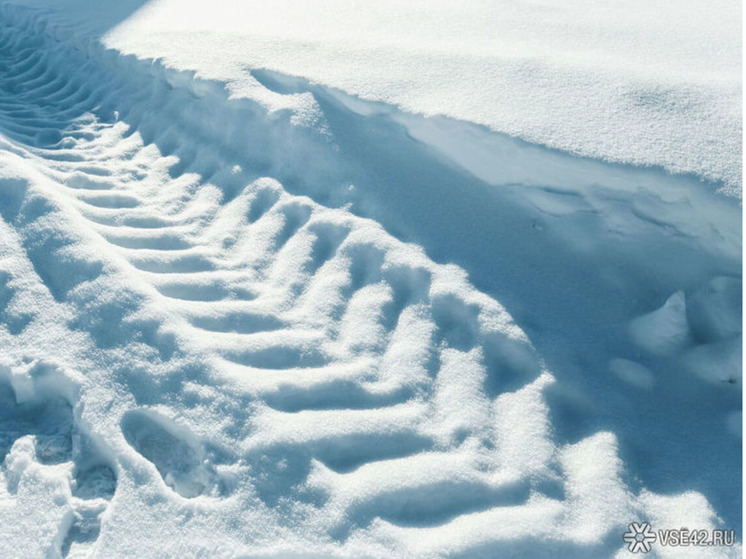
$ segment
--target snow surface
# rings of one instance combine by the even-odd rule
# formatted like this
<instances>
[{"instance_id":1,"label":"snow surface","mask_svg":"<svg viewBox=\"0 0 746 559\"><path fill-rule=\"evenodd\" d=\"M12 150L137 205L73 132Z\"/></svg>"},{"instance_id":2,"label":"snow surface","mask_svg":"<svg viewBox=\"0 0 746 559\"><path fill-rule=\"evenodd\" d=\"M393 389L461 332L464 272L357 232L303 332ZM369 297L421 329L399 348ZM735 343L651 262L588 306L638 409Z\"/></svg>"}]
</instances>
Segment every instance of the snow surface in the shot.
<instances>
[{"instance_id":1,"label":"snow surface","mask_svg":"<svg viewBox=\"0 0 746 559\"><path fill-rule=\"evenodd\" d=\"M300 76L371 99L398 105L408 111L430 115L440 114L482 124L491 129L578 154L634 164L659 165L678 173L693 173L723 184L737 196L741 181L741 3L736 0L635 0L622 2L522 0L432 1L267 0L253 1L248 7L242 0L213 0L207 10L202 2L154 0L106 34L105 44L129 53L163 60L208 78L223 80L242 93L255 88L246 68L262 68Z\"/></svg>"},{"instance_id":2,"label":"snow surface","mask_svg":"<svg viewBox=\"0 0 746 559\"><path fill-rule=\"evenodd\" d=\"M476 2L471 5L363 3L107 2L26 0L0 5L0 557L627 557L622 536L628 522L649 520L655 528L733 528L741 541L741 290L740 123L736 5L655 2L590 9L583 3ZM659 557L740 557L741 543L732 548L655 548ZM601 158L625 161L621 166L528 144L496 130ZM683 176L628 163L652 164L701 176Z\"/></svg>"}]
</instances>

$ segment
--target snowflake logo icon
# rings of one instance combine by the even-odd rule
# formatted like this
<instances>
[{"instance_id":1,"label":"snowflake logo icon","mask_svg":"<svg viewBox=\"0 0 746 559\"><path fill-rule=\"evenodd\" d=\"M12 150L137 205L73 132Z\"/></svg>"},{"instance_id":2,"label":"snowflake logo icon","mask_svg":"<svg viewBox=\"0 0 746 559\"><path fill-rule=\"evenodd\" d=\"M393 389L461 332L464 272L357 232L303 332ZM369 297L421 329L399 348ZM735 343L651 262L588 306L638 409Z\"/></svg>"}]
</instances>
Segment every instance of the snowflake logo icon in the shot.
<instances>
[{"instance_id":1,"label":"snowflake logo icon","mask_svg":"<svg viewBox=\"0 0 746 559\"><path fill-rule=\"evenodd\" d=\"M623 534L623 539L628 545L629 552L636 553L640 552L645 553L651 551L651 546L657 539L648 522L640 523L633 522L628 525L628 531Z\"/></svg>"}]
</instances>

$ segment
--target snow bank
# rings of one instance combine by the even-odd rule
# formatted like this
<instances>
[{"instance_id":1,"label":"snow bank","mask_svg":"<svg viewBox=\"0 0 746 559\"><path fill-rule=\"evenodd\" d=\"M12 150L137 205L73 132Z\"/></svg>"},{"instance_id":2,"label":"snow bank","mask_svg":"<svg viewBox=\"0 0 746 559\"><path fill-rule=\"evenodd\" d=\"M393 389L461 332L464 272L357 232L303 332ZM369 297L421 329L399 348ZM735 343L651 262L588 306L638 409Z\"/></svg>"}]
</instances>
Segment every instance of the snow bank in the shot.
<instances>
[{"instance_id":1,"label":"snow bank","mask_svg":"<svg viewBox=\"0 0 746 559\"><path fill-rule=\"evenodd\" d=\"M299 0L245 2L220 0L208 4L160 0L148 3L105 36L106 45L143 57L160 58L180 69L196 70L201 77L226 81L237 95L254 94L257 88L248 71L263 68L299 76L370 99L395 104L408 111L428 115L443 115L484 125L490 129L581 155L640 165L658 165L677 173L692 173L723 184L736 195L741 183L741 94L740 3L734 0L711 2L645 1L605 4L584 0L558 3L530 1L431 2L306 2Z\"/></svg>"}]
</instances>

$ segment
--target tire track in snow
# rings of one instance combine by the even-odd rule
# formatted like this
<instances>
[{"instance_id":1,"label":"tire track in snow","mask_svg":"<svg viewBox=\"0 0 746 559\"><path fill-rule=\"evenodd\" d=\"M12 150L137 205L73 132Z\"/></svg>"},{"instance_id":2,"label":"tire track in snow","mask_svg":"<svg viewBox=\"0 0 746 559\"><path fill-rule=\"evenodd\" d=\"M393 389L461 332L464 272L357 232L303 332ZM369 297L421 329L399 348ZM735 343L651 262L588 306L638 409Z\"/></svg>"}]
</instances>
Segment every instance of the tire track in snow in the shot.
<instances>
[{"instance_id":1,"label":"tire track in snow","mask_svg":"<svg viewBox=\"0 0 746 559\"><path fill-rule=\"evenodd\" d=\"M196 109L221 111L220 99L197 95L200 83L183 74L144 70L145 62L120 61L101 49L82 54L34 28L34 20L15 14L0 27L0 129L3 149L24 159L45 182L44 186L3 194L3 219L16 228L28 258L56 301L73 309L72 328L89 333L98 351L128 350L137 343L154 348L162 363L186 355L203 366L167 394L134 395L137 405L120 414L119 435L141 458L120 458L125 477L135 460L146 460L168 488L186 499L228 497L244 484L284 522L353 547L367 541L411 555L453 555L507 553L516 540L549 550L559 542L574 556L597 556L620 547L607 539L642 507L626 486L614 436L605 432L562 448L554 444L544 390L554 382L524 335L498 303L470 287L461 269L434 264L418 247L398 241L373 222L291 192L267 174L265 155L244 155L193 139L212 136L198 127L236 118L236 109L194 117ZM209 432L194 433L200 410L218 389L223 396L223 423ZM247 125L269 126L253 111L237 111ZM237 463L246 467L231 478L221 467ZM137 70L125 77L116 73L117 63ZM61 215L62 227L48 216Z\"/></svg>"}]
</instances>

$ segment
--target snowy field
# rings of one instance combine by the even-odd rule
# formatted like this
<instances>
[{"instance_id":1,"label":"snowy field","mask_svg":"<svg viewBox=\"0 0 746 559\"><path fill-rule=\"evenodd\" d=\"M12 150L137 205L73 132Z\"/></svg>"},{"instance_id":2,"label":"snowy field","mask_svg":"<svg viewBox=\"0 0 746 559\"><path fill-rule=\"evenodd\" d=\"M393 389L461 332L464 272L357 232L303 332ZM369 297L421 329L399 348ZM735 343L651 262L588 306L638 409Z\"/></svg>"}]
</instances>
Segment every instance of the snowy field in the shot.
<instances>
[{"instance_id":1,"label":"snowy field","mask_svg":"<svg viewBox=\"0 0 746 559\"><path fill-rule=\"evenodd\" d=\"M372 557L455 558L734 558L742 556L742 354L741 5L734 0L631 0L623 3L535 0L477 0L469 2L298 0L0 0L0 558ZM649 522L653 529L736 530L734 546L672 547L656 542L648 555L631 554L622 536L631 522Z\"/></svg>"}]
</instances>

